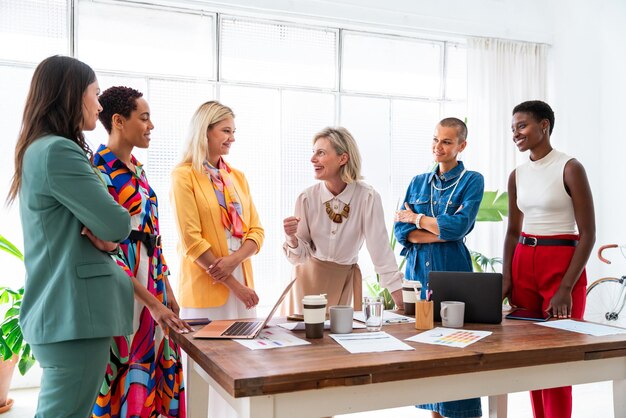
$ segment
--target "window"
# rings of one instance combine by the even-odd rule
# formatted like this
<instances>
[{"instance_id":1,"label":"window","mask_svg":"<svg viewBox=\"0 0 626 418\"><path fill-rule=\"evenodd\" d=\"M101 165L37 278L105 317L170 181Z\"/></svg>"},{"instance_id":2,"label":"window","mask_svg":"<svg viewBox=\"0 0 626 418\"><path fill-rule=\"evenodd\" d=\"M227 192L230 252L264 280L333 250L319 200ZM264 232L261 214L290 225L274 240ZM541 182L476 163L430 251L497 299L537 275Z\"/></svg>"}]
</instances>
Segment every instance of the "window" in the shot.
<instances>
[{"instance_id":1,"label":"window","mask_svg":"<svg viewBox=\"0 0 626 418\"><path fill-rule=\"evenodd\" d=\"M313 136L326 126L344 125L355 137L362 153L364 180L374 186L382 198L389 233L392 216L412 177L432 167L431 140L435 125L442 116L466 117L466 47L443 39L438 41L243 16L219 15L219 11L195 10L189 1L185 9L144 2L92 1L76 0L71 11L66 0L8 0L0 4L0 90L9 93L1 105L0 124L8 138L16 138L28 85L35 64L48 55L76 51L76 56L96 69L101 89L116 85L127 85L143 92L151 107L154 128L149 149L133 151L145 165L150 183L159 197L161 234L174 288L178 279L177 233L169 200L171 169L178 163L191 116L201 103L216 99L233 108L236 115L236 141L226 161L245 172L266 234L265 246L253 259L257 290L261 298L260 314L269 307L292 271L282 252L282 219L292 214L296 198L303 189L315 183L310 162ZM17 205L2 220L0 233L19 243ZM373 280L374 272L366 250L362 252L359 262L365 279ZM85 134L93 148L107 139L103 128ZM5 143L5 167L12 167L12 145ZM1 180L8 185L9 177L6 173Z\"/></svg>"},{"instance_id":2,"label":"window","mask_svg":"<svg viewBox=\"0 0 626 418\"><path fill-rule=\"evenodd\" d=\"M2 0L0 4L0 59L33 63L37 63L50 55L59 54L68 55L70 44L68 26L68 0Z\"/></svg>"},{"instance_id":3,"label":"window","mask_svg":"<svg viewBox=\"0 0 626 418\"><path fill-rule=\"evenodd\" d=\"M430 97L439 98L442 84L441 69L442 44L433 42L401 37L395 37L344 31L343 41L342 82L342 88L348 91L359 91L402 96Z\"/></svg>"},{"instance_id":4,"label":"window","mask_svg":"<svg viewBox=\"0 0 626 418\"><path fill-rule=\"evenodd\" d=\"M328 89L336 88L336 60L337 30L307 27L284 23L232 17L223 17L221 21L221 80L226 81L245 81L259 83L314 87Z\"/></svg>"},{"instance_id":5,"label":"window","mask_svg":"<svg viewBox=\"0 0 626 418\"><path fill-rule=\"evenodd\" d=\"M215 55L214 45L215 33L215 15L158 9L147 7L131 6L80 0L78 4L78 19L76 49L78 58L90 64L94 69L107 70L117 70L131 73L158 74L215 79Z\"/></svg>"}]
</instances>

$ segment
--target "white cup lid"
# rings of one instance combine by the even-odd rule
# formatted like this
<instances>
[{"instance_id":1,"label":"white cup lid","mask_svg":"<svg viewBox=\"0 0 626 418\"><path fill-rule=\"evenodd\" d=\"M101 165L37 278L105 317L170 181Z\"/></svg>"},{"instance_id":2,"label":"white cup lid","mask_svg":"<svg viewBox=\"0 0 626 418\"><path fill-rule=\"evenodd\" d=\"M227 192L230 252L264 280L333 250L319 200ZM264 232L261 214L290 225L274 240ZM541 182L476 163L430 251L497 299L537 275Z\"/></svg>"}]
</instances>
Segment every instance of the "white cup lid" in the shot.
<instances>
[{"instance_id":1,"label":"white cup lid","mask_svg":"<svg viewBox=\"0 0 626 418\"><path fill-rule=\"evenodd\" d=\"M318 295L305 295L302 301L303 304L308 304L313 305L326 304L327 302L326 296L325 294L322 294Z\"/></svg>"},{"instance_id":2,"label":"white cup lid","mask_svg":"<svg viewBox=\"0 0 626 418\"><path fill-rule=\"evenodd\" d=\"M417 289L421 289L422 287L421 281L409 280L404 279L402 283L403 287L408 287L412 288L417 287Z\"/></svg>"}]
</instances>

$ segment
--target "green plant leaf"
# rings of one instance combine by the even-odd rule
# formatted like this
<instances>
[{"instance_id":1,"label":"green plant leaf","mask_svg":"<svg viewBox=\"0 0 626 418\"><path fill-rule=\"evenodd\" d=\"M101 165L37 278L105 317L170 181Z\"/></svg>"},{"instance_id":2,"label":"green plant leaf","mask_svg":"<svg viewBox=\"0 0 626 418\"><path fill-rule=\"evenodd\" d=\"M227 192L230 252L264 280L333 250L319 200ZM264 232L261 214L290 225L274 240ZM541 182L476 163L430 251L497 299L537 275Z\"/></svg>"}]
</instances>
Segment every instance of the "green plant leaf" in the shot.
<instances>
[{"instance_id":1,"label":"green plant leaf","mask_svg":"<svg viewBox=\"0 0 626 418\"><path fill-rule=\"evenodd\" d=\"M500 194L496 191L484 191L483 198L476 219L477 222L498 222L502 221L504 217L508 216L508 193L504 192Z\"/></svg>"},{"instance_id":2,"label":"green plant leaf","mask_svg":"<svg viewBox=\"0 0 626 418\"><path fill-rule=\"evenodd\" d=\"M9 319L8 319L4 322L2 324L0 328L2 332L3 335L6 335L12 332L14 328L19 328L19 320L17 317L13 317Z\"/></svg>"},{"instance_id":3,"label":"green plant leaf","mask_svg":"<svg viewBox=\"0 0 626 418\"><path fill-rule=\"evenodd\" d=\"M20 358L19 362L18 363L18 369L21 375L25 375L28 370L33 366L35 362L35 358L34 357L30 352L30 348L27 344L24 351L24 352ZM26 347L28 350L28 354L26 354Z\"/></svg>"},{"instance_id":4,"label":"green plant leaf","mask_svg":"<svg viewBox=\"0 0 626 418\"><path fill-rule=\"evenodd\" d=\"M481 272L487 271L488 267L491 272L496 272L495 265L502 265L502 259L499 257L488 258L488 257L478 252L472 251L470 253L474 270L474 271Z\"/></svg>"},{"instance_id":5,"label":"green plant leaf","mask_svg":"<svg viewBox=\"0 0 626 418\"><path fill-rule=\"evenodd\" d=\"M23 255L19 249L4 237L5 236L0 235L0 250L3 250L13 255L23 261L24 259Z\"/></svg>"}]
</instances>

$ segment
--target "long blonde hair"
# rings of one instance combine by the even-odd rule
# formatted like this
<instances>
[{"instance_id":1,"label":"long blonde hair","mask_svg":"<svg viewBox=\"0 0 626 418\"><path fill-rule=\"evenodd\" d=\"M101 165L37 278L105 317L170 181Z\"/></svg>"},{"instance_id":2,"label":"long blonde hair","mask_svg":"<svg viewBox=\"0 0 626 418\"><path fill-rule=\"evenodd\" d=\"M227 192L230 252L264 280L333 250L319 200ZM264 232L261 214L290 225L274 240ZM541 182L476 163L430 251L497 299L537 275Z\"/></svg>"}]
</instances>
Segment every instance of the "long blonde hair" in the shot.
<instances>
[{"instance_id":1,"label":"long blonde hair","mask_svg":"<svg viewBox=\"0 0 626 418\"><path fill-rule=\"evenodd\" d=\"M348 184L362 179L361 172L361 156L356 141L347 129L342 127L326 127L315 135L313 139L313 145L319 138L324 138L328 139L337 154L340 155L345 153L348 154L348 162L341 167L340 172L340 176L341 180Z\"/></svg>"},{"instance_id":2,"label":"long blonde hair","mask_svg":"<svg viewBox=\"0 0 626 418\"><path fill-rule=\"evenodd\" d=\"M234 118L235 116L232 110L228 107L216 101L209 101L200 105L195 112L190 122L181 163L190 163L195 170L202 172L202 168L203 162L207 159L209 150L207 137L208 131L216 124L228 118Z\"/></svg>"}]
</instances>

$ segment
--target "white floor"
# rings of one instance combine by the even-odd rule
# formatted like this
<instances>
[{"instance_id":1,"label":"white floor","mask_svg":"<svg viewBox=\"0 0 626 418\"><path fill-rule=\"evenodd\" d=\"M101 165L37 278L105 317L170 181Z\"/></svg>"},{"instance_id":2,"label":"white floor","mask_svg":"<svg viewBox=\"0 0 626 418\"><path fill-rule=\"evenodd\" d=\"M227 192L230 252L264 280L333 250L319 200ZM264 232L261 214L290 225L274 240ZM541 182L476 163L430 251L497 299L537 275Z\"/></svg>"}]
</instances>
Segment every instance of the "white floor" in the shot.
<instances>
[{"instance_id":1,"label":"white floor","mask_svg":"<svg viewBox=\"0 0 626 418\"><path fill-rule=\"evenodd\" d=\"M574 404L574 410L572 418L615 418L612 409L612 386L611 381L591 384L574 386L573 392ZM11 390L8 397L14 400L14 407L2 416L2 418L30 418L34 416L37 400L38 388ZM410 418L430 417L430 412L419 410L413 407L404 407L377 411L336 416L346 418ZM508 418L530 418L532 415L528 392L510 394L508 398ZM487 416L488 411L485 398L483 398L483 416Z\"/></svg>"}]
</instances>

